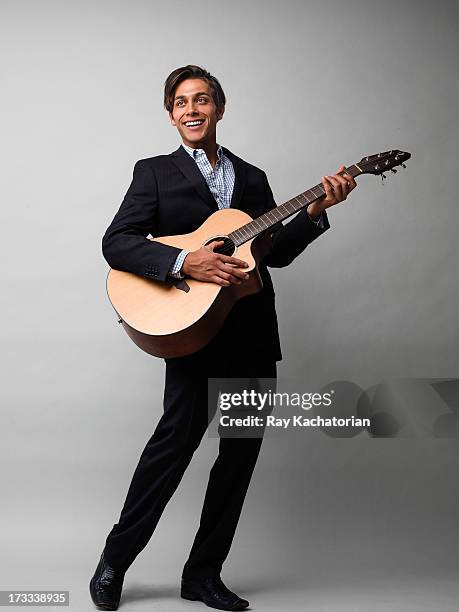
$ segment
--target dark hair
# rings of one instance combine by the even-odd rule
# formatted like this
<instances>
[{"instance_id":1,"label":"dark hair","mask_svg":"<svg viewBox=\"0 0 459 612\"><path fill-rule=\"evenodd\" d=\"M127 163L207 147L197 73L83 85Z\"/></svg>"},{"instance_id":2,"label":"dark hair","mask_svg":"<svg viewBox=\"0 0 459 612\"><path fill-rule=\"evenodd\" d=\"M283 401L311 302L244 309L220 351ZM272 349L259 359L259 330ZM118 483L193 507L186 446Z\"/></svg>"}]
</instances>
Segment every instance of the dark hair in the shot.
<instances>
[{"instance_id":1,"label":"dark hair","mask_svg":"<svg viewBox=\"0 0 459 612\"><path fill-rule=\"evenodd\" d=\"M175 69L170 73L165 82L164 89L164 108L171 113L173 109L175 91L178 85L186 79L197 78L205 80L209 85L214 102L217 108L225 105L226 101L225 95L219 81L205 69L195 65L189 65Z\"/></svg>"}]
</instances>

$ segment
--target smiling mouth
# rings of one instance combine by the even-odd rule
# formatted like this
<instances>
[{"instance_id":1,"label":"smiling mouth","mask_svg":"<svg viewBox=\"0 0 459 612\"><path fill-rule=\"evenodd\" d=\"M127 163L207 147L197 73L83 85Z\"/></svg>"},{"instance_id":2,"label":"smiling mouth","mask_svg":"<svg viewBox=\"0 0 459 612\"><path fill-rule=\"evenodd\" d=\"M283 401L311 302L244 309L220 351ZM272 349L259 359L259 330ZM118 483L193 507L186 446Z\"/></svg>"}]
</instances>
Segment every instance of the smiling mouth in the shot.
<instances>
[{"instance_id":1,"label":"smiling mouth","mask_svg":"<svg viewBox=\"0 0 459 612\"><path fill-rule=\"evenodd\" d=\"M184 123L185 127L192 130L196 130L204 123L204 119L199 119L197 120L192 120L185 122Z\"/></svg>"}]
</instances>

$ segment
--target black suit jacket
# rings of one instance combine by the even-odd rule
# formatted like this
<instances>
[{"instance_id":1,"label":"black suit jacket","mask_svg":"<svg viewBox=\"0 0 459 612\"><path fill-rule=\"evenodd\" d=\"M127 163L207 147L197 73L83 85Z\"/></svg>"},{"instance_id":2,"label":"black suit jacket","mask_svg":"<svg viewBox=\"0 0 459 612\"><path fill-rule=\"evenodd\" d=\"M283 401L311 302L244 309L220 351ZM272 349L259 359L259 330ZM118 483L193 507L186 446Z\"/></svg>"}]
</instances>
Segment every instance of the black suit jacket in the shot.
<instances>
[{"instance_id":1,"label":"black suit jacket","mask_svg":"<svg viewBox=\"0 0 459 612\"><path fill-rule=\"evenodd\" d=\"M166 281L169 270L181 249L149 241L146 235L161 236L188 233L198 228L219 207L195 162L181 145L174 153L140 160L135 164L132 182L117 213L105 233L102 242L103 255L112 268L130 272L159 281ZM241 299L233 308L216 340L223 343L225 350L248 351L256 358L257 354L278 360L282 358L279 338L273 285L267 267L284 267L290 263L316 238L329 228L327 216L324 212L324 228L318 227L303 210L287 224L278 224L272 228L272 249L259 265L264 287L260 293ZM241 159L223 147L223 151L232 161L235 172L235 183L230 207L241 209L254 218L276 206L265 172Z\"/></svg>"}]
</instances>

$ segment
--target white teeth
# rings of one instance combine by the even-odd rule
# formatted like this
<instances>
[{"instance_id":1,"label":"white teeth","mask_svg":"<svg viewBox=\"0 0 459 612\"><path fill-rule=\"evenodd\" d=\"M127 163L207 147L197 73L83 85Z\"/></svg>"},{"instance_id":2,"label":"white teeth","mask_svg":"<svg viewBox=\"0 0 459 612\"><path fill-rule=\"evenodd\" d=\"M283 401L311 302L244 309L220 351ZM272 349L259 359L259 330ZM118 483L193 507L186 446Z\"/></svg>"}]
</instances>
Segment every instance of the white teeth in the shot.
<instances>
[{"instance_id":1,"label":"white teeth","mask_svg":"<svg viewBox=\"0 0 459 612\"><path fill-rule=\"evenodd\" d=\"M188 126L192 126L199 125L203 123L203 120L197 120L199 121L186 122L185 125Z\"/></svg>"}]
</instances>

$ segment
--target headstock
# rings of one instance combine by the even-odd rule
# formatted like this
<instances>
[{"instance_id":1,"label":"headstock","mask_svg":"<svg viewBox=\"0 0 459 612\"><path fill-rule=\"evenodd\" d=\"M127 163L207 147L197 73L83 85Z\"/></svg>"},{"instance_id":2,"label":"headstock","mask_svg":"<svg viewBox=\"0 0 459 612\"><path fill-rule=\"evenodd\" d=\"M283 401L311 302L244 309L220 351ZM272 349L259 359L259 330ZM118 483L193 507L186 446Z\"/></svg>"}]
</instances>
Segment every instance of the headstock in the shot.
<instances>
[{"instance_id":1,"label":"headstock","mask_svg":"<svg viewBox=\"0 0 459 612\"><path fill-rule=\"evenodd\" d=\"M396 174L395 166L399 166L406 167L404 162L411 158L411 154L410 153L398 150L392 150L390 151L382 152L375 155L364 157L356 166L364 173L376 175L381 175L385 178L384 172L390 170Z\"/></svg>"}]
</instances>

